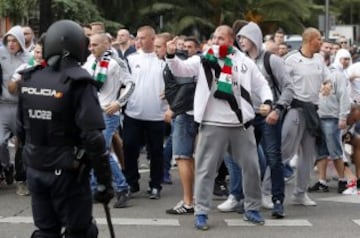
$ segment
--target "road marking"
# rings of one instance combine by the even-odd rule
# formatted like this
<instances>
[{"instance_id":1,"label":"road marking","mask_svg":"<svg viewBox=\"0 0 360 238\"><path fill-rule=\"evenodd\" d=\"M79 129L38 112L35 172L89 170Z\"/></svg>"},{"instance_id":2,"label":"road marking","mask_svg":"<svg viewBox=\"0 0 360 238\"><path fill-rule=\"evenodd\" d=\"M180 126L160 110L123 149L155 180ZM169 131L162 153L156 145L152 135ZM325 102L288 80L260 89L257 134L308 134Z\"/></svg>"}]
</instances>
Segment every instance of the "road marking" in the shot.
<instances>
[{"instance_id":1,"label":"road marking","mask_svg":"<svg viewBox=\"0 0 360 238\"><path fill-rule=\"evenodd\" d=\"M360 226L360 219L355 219L351 221L355 222L354 223Z\"/></svg>"},{"instance_id":2,"label":"road marking","mask_svg":"<svg viewBox=\"0 0 360 238\"><path fill-rule=\"evenodd\" d=\"M316 199L318 200L325 201L338 202L347 203L351 203L360 204L360 196L356 195L340 195L342 196L328 197Z\"/></svg>"},{"instance_id":3,"label":"road marking","mask_svg":"<svg viewBox=\"0 0 360 238\"><path fill-rule=\"evenodd\" d=\"M112 218L112 221L113 225L134 225L155 226L180 226L178 219L160 219L152 218L154 219L134 218ZM0 223L4 223L19 224L23 223L28 224L33 224L33 218L31 217L20 216L16 216L14 217L0 217ZM97 224L102 225L107 225L106 219L104 218L96 218L96 220Z\"/></svg>"},{"instance_id":4,"label":"road marking","mask_svg":"<svg viewBox=\"0 0 360 238\"><path fill-rule=\"evenodd\" d=\"M266 220L265 221L265 226L280 226L282 227L287 226L285 227L294 226L312 226L312 225L309 221L305 220L296 220L288 219L278 220L268 219ZM225 219L225 224L226 222L228 226L257 226L257 225L243 220L241 219Z\"/></svg>"}]
</instances>

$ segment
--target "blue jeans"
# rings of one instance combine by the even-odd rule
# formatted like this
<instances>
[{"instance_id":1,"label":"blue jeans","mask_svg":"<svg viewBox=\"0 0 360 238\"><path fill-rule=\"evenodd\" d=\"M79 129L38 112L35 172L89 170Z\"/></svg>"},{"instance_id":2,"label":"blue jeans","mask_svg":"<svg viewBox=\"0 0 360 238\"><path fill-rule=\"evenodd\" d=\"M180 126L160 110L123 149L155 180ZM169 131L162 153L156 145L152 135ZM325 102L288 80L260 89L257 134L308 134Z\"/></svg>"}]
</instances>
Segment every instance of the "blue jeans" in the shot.
<instances>
[{"instance_id":1,"label":"blue jeans","mask_svg":"<svg viewBox=\"0 0 360 238\"><path fill-rule=\"evenodd\" d=\"M112 174L113 186L116 192L121 192L127 190L128 190L128 185L120 167L118 161L114 158L113 154L109 156L109 161ZM110 150L112 139L112 137L116 131L119 125L120 120L120 116L118 115L108 115L104 113L103 116L106 128L103 130L103 134L105 139L106 147L109 151ZM97 182L92 170L91 174L91 178L90 182L92 190L93 191L95 190L97 183Z\"/></svg>"},{"instance_id":2,"label":"blue jeans","mask_svg":"<svg viewBox=\"0 0 360 238\"><path fill-rule=\"evenodd\" d=\"M322 159L328 157L331 159L337 159L342 158L343 154L341 136L341 129L338 128L339 119L335 118L322 118L320 119L322 135L323 137L318 148L318 155L319 155L318 159Z\"/></svg>"},{"instance_id":3,"label":"blue jeans","mask_svg":"<svg viewBox=\"0 0 360 238\"><path fill-rule=\"evenodd\" d=\"M177 160L178 158L185 159L192 159L194 151L195 139L197 132L197 126L194 120L194 116L183 113L176 116L174 120L173 139L173 155Z\"/></svg>"},{"instance_id":4,"label":"blue jeans","mask_svg":"<svg viewBox=\"0 0 360 238\"><path fill-rule=\"evenodd\" d=\"M224 157L224 162L228 170L230 181L230 194L231 194L235 197L237 201L244 199L244 196L242 186L242 176L241 167L234 161L230 155L230 154L226 153ZM259 145L257 150L258 152L259 161L261 177L262 178L265 172L266 166L266 162L264 154L262 149L260 145Z\"/></svg>"},{"instance_id":5,"label":"blue jeans","mask_svg":"<svg viewBox=\"0 0 360 238\"><path fill-rule=\"evenodd\" d=\"M284 175L282 159L281 152L281 128L282 124L280 120L276 125L270 125L265 122L265 117L256 114L254 121L254 126L259 136L261 146L263 148L267 164L270 168L271 172L272 194L272 199L274 202L278 200L282 203L284 200Z\"/></svg>"}]
</instances>

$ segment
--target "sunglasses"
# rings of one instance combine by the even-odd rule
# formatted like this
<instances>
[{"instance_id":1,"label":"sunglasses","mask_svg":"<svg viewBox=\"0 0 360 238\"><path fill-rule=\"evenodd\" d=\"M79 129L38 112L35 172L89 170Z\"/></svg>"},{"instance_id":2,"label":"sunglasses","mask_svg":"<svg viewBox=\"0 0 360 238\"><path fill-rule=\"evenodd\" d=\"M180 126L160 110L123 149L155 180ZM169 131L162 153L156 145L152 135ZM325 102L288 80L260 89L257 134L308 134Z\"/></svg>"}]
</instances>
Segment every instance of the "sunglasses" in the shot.
<instances>
[{"instance_id":1,"label":"sunglasses","mask_svg":"<svg viewBox=\"0 0 360 238\"><path fill-rule=\"evenodd\" d=\"M342 42L339 43L341 44L347 44L347 42L346 41L342 41Z\"/></svg>"}]
</instances>

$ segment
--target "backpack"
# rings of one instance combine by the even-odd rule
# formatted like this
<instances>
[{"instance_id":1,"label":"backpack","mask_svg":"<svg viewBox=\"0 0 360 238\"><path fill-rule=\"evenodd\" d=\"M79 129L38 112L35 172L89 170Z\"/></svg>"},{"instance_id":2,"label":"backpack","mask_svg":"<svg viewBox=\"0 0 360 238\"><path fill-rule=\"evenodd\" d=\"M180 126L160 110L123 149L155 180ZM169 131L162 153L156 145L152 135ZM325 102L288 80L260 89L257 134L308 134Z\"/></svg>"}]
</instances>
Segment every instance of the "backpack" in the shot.
<instances>
[{"instance_id":1,"label":"backpack","mask_svg":"<svg viewBox=\"0 0 360 238\"><path fill-rule=\"evenodd\" d=\"M278 82L274 75L273 74L272 69L270 65L270 58L272 54L271 52L267 51L265 51L264 58L264 66L267 73L270 77L273 83L275 89L280 96L281 92L281 91L279 87Z\"/></svg>"},{"instance_id":2,"label":"backpack","mask_svg":"<svg viewBox=\"0 0 360 238\"><path fill-rule=\"evenodd\" d=\"M0 65L0 97L2 94L2 90L3 76L1 64Z\"/></svg>"}]
</instances>

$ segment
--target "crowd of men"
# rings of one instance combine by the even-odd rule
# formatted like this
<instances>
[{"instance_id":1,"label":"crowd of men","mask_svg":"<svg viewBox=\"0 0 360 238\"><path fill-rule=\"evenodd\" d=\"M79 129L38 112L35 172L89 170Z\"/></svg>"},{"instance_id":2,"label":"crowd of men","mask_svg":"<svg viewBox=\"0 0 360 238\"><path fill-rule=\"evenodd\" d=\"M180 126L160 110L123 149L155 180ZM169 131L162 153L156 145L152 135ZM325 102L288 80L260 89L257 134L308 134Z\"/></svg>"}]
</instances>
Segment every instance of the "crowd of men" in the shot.
<instances>
[{"instance_id":1,"label":"crowd of men","mask_svg":"<svg viewBox=\"0 0 360 238\"><path fill-rule=\"evenodd\" d=\"M0 180L9 185L16 181L18 195L24 196L31 195L35 225L39 228L31 237L48 237L59 232L64 224L55 219L53 223L42 220L49 216L55 217L66 197L57 198L54 214L39 211L46 205L41 203L45 198L37 189L46 182L36 176L57 180L54 187L69 181L61 178L74 176L67 173L69 161L81 163L75 169L89 175L84 182L79 174L77 179L90 187L81 196L91 195L91 201L107 204L115 194L114 208L125 208L129 199L140 191L139 154L145 148L149 160L150 178L146 190L150 199L160 199L163 184L172 184L170 169L175 159L184 196L174 206L164 211L171 215L195 214L195 228L202 230L209 230L208 219L213 193L228 196L217 208L223 212L241 212L244 220L257 224L266 223L260 212L261 206L271 210L271 215L277 220L285 217L284 199L287 180L295 176L295 187L291 197L291 203L314 207L317 203L309 197L308 192L329 192L326 173L329 162L337 169L338 193L355 194L360 186L360 131L358 103L360 99L360 65L357 61L357 49L343 37L337 42L324 41L318 29L306 28L302 35L303 39L301 49L290 49L284 41L285 32L280 29L265 39L257 23L238 20L232 26L218 25L208 42L202 44L193 36L175 36L167 32L156 33L151 26L138 27L135 38L127 29L119 29L115 38L106 32L105 26L101 21L80 27L77 23L60 22L36 41L30 26L13 26L3 37L0 49L1 82L0 101ZM46 96L45 88L60 90L58 85L42 85L37 72L50 81L67 83L67 78L77 82L65 89L73 92L76 103L60 117L55 103L36 107L38 100L29 95ZM89 237L97 237L97 231L90 223L91 213L83 224L69 223L65 226L71 236L87 230ZM74 40L84 41L83 53L67 45L57 44L69 34L75 34ZM317 168L319 180L312 186L310 180L313 167ZM7 146L12 142L16 143L14 165ZM352 155L348 158L344 150L345 143L352 145ZM81 170L84 157L90 157L89 169ZM90 109L83 95L92 97L95 108ZM288 165L296 157L296 171ZM73 120L72 126L55 125ZM84 211L90 207L86 203L78 209ZM165 135L166 126L171 127L169 135ZM352 173L351 164L355 164L355 174ZM74 32L66 31L62 24ZM54 97L64 97L57 93ZM39 148L47 148L46 153ZM84 141L78 144L75 139ZM90 135L98 139L89 139Z\"/></svg>"}]
</instances>

